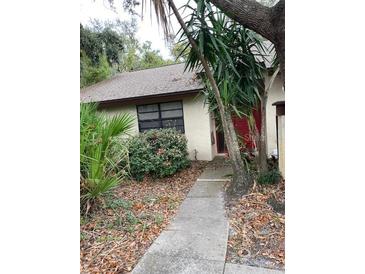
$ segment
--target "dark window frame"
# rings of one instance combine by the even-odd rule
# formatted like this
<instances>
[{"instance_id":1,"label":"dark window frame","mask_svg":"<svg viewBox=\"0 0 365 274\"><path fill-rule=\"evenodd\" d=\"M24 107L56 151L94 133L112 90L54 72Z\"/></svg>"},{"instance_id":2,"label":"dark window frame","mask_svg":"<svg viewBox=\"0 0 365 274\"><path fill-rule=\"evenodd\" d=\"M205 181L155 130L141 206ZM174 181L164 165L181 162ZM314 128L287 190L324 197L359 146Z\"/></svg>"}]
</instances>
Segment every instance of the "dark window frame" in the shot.
<instances>
[{"instance_id":1,"label":"dark window frame","mask_svg":"<svg viewBox=\"0 0 365 274\"><path fill-rule=\"evenodd\" d=\"M183 101L181 100L175 100L173 101L169 101L165 102L155 103L136 105L138 124L139 132L147 131L148 130L152 129L171 128L175 128L175 129L180 131L177 127L167 127L163 127L163 121L169 120L180 119L181 119L183 125L179 126L177 126L182 128L181 133L185 134L185 127L184 116ZM163 119L161 114L162 112L171 111L175 111L180 109L182 113L181 116L177 116L164 118ZM165 104L168 103L179 103L181 104L181 108L174 108L166 110L161 110L161 104ZM150 119L140 120L140 114L146 114L148 113L158 113L159 118L155 119ZM141 111L140 112L139 107L148 106L150 105L157 105L157 110L155 111ZM159 122L159 126L157 127L142 127L141 129L141 123L144 122Z\"/></svg>"}]
</instances>

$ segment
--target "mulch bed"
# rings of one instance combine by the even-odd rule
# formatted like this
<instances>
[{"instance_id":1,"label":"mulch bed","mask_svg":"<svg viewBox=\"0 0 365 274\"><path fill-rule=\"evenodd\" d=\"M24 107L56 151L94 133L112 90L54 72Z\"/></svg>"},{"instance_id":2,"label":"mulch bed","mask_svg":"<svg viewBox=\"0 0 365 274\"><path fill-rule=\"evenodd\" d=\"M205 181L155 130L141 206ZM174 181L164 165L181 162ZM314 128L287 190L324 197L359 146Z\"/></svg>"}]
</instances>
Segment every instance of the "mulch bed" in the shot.
<instances>
[{"instance_id":1,"label":"mulch bed","mask_svg":"<svg viewBox=\"0 0 365 274\"><path fill-rule=\"evenodd\" d=\"M285 265L285 181L278 184L280 185L270 186L259 186L254 190L240 198L233 198L227 202L227 210L230 222L230 234L228 244L226 262L245 264L256 266L278 269L283 269Z\"/></svg>"},{"instance_id":2,"label":"mulch bed","mask_svg":"<svg viewBox=\"0 0 365 274\"><path fill-rule=\"evenodd\" d=\"M168 178L158 179L147 178L141 182L131 181L123 184L115 190L112 196L107 198L103 206L94 211L88 219L81 219L80 236L80 273L129 273L152 243L167 226L190 189L206 166L206 162L193 162L192 166Z\"/></svg>"}]
</instances>

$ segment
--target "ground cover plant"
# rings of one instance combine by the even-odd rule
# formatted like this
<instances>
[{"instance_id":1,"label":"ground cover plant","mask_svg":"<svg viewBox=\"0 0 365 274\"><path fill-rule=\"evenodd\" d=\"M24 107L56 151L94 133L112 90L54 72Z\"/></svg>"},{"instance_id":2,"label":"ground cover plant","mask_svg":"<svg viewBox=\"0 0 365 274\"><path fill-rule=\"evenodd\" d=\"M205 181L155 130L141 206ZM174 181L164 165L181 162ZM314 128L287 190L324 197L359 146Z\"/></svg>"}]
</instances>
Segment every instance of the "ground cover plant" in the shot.
<instances>
[{"instance_id":1,"label":"ground cover plant","mask_svg":"<svg viewBox=\"0 0 365 274\"><path fill-rule=\"evenodd\" d=\"M160 129L158 130L150 130L131 138L128 143L130 170L132 177L138 180L142 180L147 175L149 175L157 178L161 178L175 174L176 172L190 166L190 161L188 157L187 144L187 140L185 136L174 129Z\"/></svg>"},{"instance_id":2,"label":"ground cover plant","mask_svg":"<svg viewBox=\"0 0 365 274\"><path fill-rule=\"evenodd\" d=\"M118 138L129 133L133 125L134 120L129 114L120 114L108 119L101 114L97 112L97 104L80 104L80 197L81 213L86 214L100 202L100 198L121 182L126 175L128 171L125 166L119 164L124 161L127 156L127 151Z\"/></svg>"},{"instance_id":3,"label":"ground cover plant","mask_svg":"<svg viewBox=\"0 0 365 274\"><path fill-rule=\"evenodd\" d=\"M99 209L86 218L81 218L80 237L80 273L129 273L151 244L166 227L177 211L179 206L205 167L206 162L193 162L190 167L180 171L169 177L158 179L147 176L140 182L132 180L115 188Z\"/></svg>"}]
</instances>

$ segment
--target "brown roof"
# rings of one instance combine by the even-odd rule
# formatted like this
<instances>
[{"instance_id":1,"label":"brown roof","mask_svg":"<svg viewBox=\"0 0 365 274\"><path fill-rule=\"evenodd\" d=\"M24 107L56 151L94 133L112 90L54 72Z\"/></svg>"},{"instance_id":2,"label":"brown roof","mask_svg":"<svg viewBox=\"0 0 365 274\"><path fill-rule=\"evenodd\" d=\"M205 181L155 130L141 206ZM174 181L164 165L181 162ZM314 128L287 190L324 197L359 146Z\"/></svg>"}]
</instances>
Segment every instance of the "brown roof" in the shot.
<instances>
[{"instance_id":1,"label":"brown roof","mask_svg":"<svg viewBox=\"0 0 365 274\"><path fill-rule=\"evenodd\" d=\"M81 102L98 102L120 100L142 97L163 95L184 93L195 90L200 90L204 89L204 84L197 76L195 72L184 72L184 68L185 64L177 64L131 72L120 73L109 79L85 88L81 90L80 95Z\"/></svg>"}]
</instances>

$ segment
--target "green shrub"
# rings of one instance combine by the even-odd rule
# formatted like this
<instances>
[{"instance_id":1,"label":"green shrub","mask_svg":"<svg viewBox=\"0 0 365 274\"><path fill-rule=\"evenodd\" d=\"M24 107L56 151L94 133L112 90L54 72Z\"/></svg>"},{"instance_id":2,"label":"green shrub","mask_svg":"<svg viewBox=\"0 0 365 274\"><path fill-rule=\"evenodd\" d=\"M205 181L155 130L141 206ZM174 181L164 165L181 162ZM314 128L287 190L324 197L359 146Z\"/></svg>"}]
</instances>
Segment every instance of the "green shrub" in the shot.
<instances>
[{"instance_id":1,"label":"green shrub","mask_svg":"<svg viewBox=\"0 0 365 274\"><path fill-rule=\"evenodd\" d=\"M94 205L98 198L107 193L120 182L125 174L125 170L120 168L119 163L125 159L128 155L126 149L121 149L120 142L117 137L128 133L132 128L134 120L129 114L117 115L112 118L108 119L99 113L97 113L97 106L94 104L80 104L80 186L81 210L87 214L91 206ZM114 147L118 145L118 150Z\"/></svg>"},{"instance_id":2,"label":"green shrub","mask_svg":"<svg viewBox=\"0 0 365 274\"><path fill-rule=\"evenodd\" d=\"M178 171L185 168L190 165L190 160L188 159L187 142L185 136L174 129L161 129L157 130L150 130L131 138L128 145L131 176L138 180L142 180L146 174L160 178L172 175Z\"/></svg>"},{"instance_id":3,"label":"green shrub","mask_svg":"<svg viewBox=\"0 0 365 274\"><path fill-rule=\"evenodd\" d=\"M266 172L260 173L259 173L257 178L257 182L262 185L276 184L280 182L281 178L281 174L278 170L274 169L275 170L270 170Z\"/></svg>"}]
</instances>

